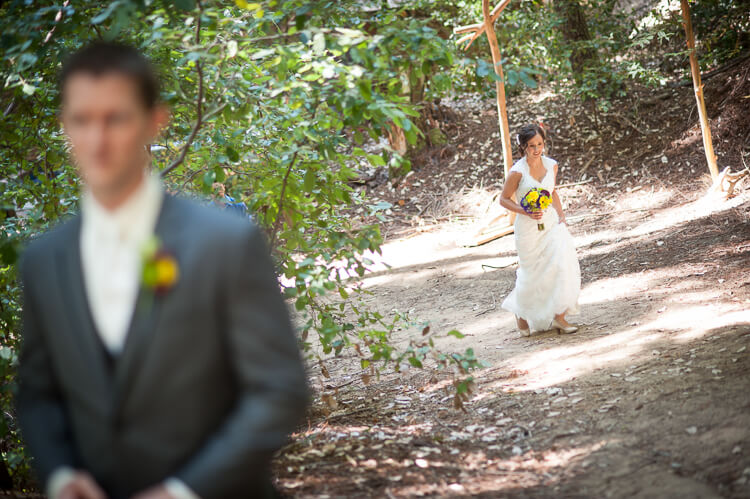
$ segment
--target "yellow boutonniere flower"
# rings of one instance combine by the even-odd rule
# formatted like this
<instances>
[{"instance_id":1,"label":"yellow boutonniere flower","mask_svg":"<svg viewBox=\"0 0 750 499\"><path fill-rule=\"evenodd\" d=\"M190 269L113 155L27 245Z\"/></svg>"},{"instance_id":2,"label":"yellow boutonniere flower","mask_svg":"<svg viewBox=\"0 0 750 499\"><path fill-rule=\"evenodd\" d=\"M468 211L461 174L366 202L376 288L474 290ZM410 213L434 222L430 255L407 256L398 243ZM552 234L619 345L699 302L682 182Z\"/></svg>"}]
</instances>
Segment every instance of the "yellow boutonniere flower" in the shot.
<instances>
[{"instance_id":1,"label":"yellow boutonniere flower","mask_svg":"<svg viewBox=\"0 0 750 499\"><path fill-rule=\"evenodd\" d=\"M174 255L163 248L158 238L154 235L146 244L143 249L142 282L144 286L158 294L164 294L175 285L179 278L179 267L176 259Z\"/></svg>"}]
</instances>

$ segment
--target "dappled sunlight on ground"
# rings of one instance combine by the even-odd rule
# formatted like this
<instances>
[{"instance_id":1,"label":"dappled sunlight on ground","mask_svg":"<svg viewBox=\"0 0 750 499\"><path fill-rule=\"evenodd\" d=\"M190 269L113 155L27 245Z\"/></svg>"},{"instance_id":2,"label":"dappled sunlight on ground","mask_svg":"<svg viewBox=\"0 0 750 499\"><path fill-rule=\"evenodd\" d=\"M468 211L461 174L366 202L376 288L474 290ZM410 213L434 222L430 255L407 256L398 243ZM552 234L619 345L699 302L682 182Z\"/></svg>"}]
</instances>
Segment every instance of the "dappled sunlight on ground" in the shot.
<instances>
[{"instance_id":1,"label":"dappled sunlight on ground","mask_svg":"<svg viewBox=\"0 0 750 499\"><path fill-rule=\"evenodd\" d=\"M497 385L514 390L530 390L557 385L602 367L610 367L630 361L638 354L644 351L648 344L661 338L656 334L644 334L637 330L629 330L571 346L554 347L512 359L512 363L517 369L529 372L528 376L519 379L510 384L503 382Z\"/></svg>"},{"instance_id":2,"label":"dappled sunlight on ground","mask_svg":"<svg viewBox=\"0 0 750 499\"><path fill-rule=\"evenodd\" d=\"M690 260L682 261L674 245L693 250L678 238L680 233L697 234L692 226L698 220L710 221L709 228L716 224L710 216L729 213L748 197L742 196L726 201L707 195L686 203L669 202L677 193L661 190L652 197L646 192L634 192L623 196L623 203L637 210L620 212L603 223L594 220L577 222L569 227L576 241L582 269L581 315L569 318L583 326L581 334L593 329L596 335L612 333L680 331L684 337L701 337L701 331L724 324L719 317L734 310L714 307L714 302L726 292L706 283L706 273L712 267L694 265L703 255L693 253ZM469 248L458 246L457 241L465 227L447 224L443 229L414 235L384 244L382 255L368 254L373 271L353 282L376 294L364 300L370 304L392 301L391 308L379 309L382 313L406 312L415 323L432 325L445 331L457 327L468 339L445 338L437 341L441 348L462 350L470 342L479 356L491 362L500 357L507 358L506 342L513 340L516 333L513 315L499 307L513 285L517 263L513 235L506 236L480 247ZM616 353L580 353L605 362L638 354L632 343ZM409 333L399 332L394 339L401 347L409 342ZM650 207L644 218L638 207ZM568 377L574 375L582 366L568 371ZM736 306L748 308L750 304L745 300ZM725 221L721 226L732 231Z\"/></svg>"},{"instance_id":3,"label":"dappled sunlight on ground","mask_svg":"<svg viewBox=\"0 0 750 499\"><path fill-rule=\"evenodd\" d=\"M474 383L464 402L456 404L455 383L466 375L453 369L428 371L405 366L363 386L356 354L325 361L331 377L323 377L318 366L310 367L323 390L341 403L321 410L329 415L303 435L305 445L289 458L285 486L301 497L318 497L319 491L377 491L381 497L606 497L608 490L618 490L617 497L635 497L647 490L655 496L715 497L715 484L725 484L738 498L749 485L750 471L750 413L747 404L750 335L750 273L746 271L750 235L744 210L749 196L726 202L709 198L672 204L669 191L651 199L645 189L627 194L620 213L581 218L571 223L582 270L581 313L568 319L581 327L572 336L543 331L526 338L518 338L514 316L499 307L514 285L517 262L512 234L475 249L457 246L461 229L451 226L387 243L375 264L379 269L357 281L368 291L367 304L385 313L407 312L411 323L393 333L393 343L398 350L423 339L422 328L429 323L436 347L443 353L473 351L488 367L472 372ZM329 479L300 479L296 472L312 470L323 475L344 464L352 476ZM456 328L466 337L445 336ZM424 365L435 366L429 355Z\"/></svg>"},{"instance_id":4,"label":"dappled sunlight on ground","mask_svg":"<svg viewBox=\"0 0 750 499\"><path fill-rule=\"evenodd\" d=\"M724 193L718 192L710 192L688 203L683 203L679 198L679 193L666 193L675 201L669 204L659 212L658 216L649 217L646 221L636 224L632 228L615 232L618 238L625 238L643 235L667 229L674 229L675 226L696 220L720 212L730 210L746 202L745 198L741 196L728 200L724 199ZM616 218L612 221L623 221Z\"/></svg>"},{"instance_id":5,"label":"dappled sunlight on ground","mask_svg":"<svg viewBox=\"0 0 750 499\"><path fill-rule=\"evenodd\" d=\"M482 267L474 264L474 260L481 259L484 264L500 267L512 266L516 261L513 234L508 235L482 247L468 248L460 246L462 236L467 229L449 225L444 229L422 234L384 244L382 255L369 253L365 256L374 262L370 267L371 274L364 279L364 286L368 287L411 280L422 280L425 276L418 271L434 274L449 271L458 277L468 277L482 273ZM661 231L671 231L683 224L737 207L746 200L741 196L727 201L719 198L720 194L709 194L688 203L668 202L679 194L671 191L660 191L652 196L646 193L635 193L624 196L624 204L640 209L652 208L656 211L643 221L636 216L637 223L621 227L633 213L623 212L608 216L607 222L589 224L596 229L578 233L574 222L571 228L577 247L586 249L588 255L593 256L612 254L631 243L630 239L657 233ZM653 266L653 262L643 261L644 271ZM665 244L662 240L656 240L652 243L658 248ZM577 215L568 215L572 221ZM406 271L416 273L410 276Z\"/></svg>"},{"instance_id":6,"label":"dappled sunlight on ground","mask_svg":"<svg viewBox=\"0 0 750 499\"><path fill-rule=\"evenodd\" d=\"M681 196L681 194L676 193L672 190L661 188L655 191L652 186L651 190L641 189L635 192L625 193L617 199L617 203L614 209L616 210L634 210L651 208L670 207L670 200L674 205L675 196ZM626 214L624 211L620 211L620 213L615 213L612 218L615 221L627 221Z\"/></svg>"}]
</instances>

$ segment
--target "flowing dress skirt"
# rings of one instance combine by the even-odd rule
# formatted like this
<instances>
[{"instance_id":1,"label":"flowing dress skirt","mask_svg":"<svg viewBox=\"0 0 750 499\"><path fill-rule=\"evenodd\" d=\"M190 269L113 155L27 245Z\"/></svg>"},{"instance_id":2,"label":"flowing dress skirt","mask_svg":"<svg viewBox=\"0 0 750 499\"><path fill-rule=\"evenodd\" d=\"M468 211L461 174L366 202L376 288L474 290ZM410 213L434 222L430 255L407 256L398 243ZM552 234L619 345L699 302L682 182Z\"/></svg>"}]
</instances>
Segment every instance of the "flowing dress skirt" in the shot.
<instances>
[{"instance_id":1,"label":"flowing dress skirt","mask_svg":"<svg viewBox=\"0 0 750 499\"><path fill-rule=\"evenodd\" d=\"M516 274L515 287L502 303L501 307L526 320L532 330L541 331L548 330L555 315L565 312L569 314L577 314L580 310L578 302L581 283L580 267L573 238L565 224L559 223L559 217L556 211L551 207L545 211L542 219L538 222L525 215L517 214L514 224L514 233L519 265ZM537 223L544 223L544 230L538 230Z\"/></svg>"}]
</instances>

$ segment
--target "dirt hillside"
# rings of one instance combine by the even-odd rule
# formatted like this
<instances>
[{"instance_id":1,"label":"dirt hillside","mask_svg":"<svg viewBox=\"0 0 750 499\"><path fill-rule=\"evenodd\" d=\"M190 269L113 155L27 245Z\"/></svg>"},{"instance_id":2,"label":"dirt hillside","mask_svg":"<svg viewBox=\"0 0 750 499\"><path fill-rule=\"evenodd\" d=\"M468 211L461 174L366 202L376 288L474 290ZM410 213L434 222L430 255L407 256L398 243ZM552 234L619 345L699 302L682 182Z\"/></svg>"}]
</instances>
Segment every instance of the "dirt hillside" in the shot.
<instances>
[{"instance_id":1,"label":"dirt hillside","mask_svg":"<svg viewBox=\"0 0 750 499\"><path fill-rule=\"evenodd\" d=\"M423 321L438 335L457 328L467 337L438 340L443 351L471 349L490 366L473 374L477 384L462 411L454 407L453 372L409 369L365 383L354 367L359 360L348 355L325 363L330 377L324 377L318 365L310 367L316 390L335 395L336 407L317 401L306 426L274 462L279 488L292 497L645 497L674 498L750 497L750 198L747 179L730 201L718 195L706 197L707 173L695 116L684 113L695 106L690 88L676 88L664 102L657 93L652 107L643 109L636 124L627 110L601 117L597 133L585 111L553 99L543 89L510 102L512 127L535 119L551 127L550 154L563 166L558 184L584 183L561 188L582 271L581 315L569 317L582 328L571 336L545 332L519 339L512 315L499 307L515 280L516 260L512 234L481 247L465 248L460 243L497 210L494 200L501 183L500 152L493 103L466 99L446 103L448 145L425 152L422 167L400 182L368 187L371 196L394 204L384 229L388 237L381 260L361 284L373 293L369 306L384 312L403 310L415 319L415 327L398 333L399 346L421 338ZM706 83L710 102L724 95L724 106L709 106L720 165L740 171L750 152L747 74L748 63Z\"/></svg>"}]
</instances>

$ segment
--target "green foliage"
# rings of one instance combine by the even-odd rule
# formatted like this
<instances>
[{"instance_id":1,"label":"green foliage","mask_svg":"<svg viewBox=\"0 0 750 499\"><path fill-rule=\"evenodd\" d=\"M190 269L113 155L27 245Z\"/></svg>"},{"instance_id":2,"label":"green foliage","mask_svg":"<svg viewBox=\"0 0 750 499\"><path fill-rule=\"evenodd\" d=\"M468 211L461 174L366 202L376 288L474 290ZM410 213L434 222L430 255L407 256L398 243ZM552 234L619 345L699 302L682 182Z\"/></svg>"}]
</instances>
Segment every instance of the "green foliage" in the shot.
<instances>
[{"instance_id":1,"label":"green foliage","mask_svg":"<svg viewBox=\"0 0 750 499\"><path fill-rule=\"evenodd\" d=\"M479 91L494 96L494 82L497 78L494 71L488 42L485 35L481 35L465 53L462 45L457 47L454 42L464 35L451 35L454 27L478 23L482 18L481 0L414 0L405 4L416 16L428 19L444 37L452 37L450 50L457 52L454 58L457 62L450 70L435 76L436 80L448 76L455 92ZM496 34L501 48L506 90L511 94L526 88L536 88L538 75L545 74L547 50L545 44L551 35L551 25L545 17L547 13L540 9L536 2L511 2L496 23Z\"/></svg>"},{"instance_id":2,"label":"green foliage","mask_svg":"<svg viewBox=\"0 0 750 499\"><path fill-rule=\"evenodd\" d=\"M387 146L374 154L371 147L396 129L414 148L427 139L439 144L443 137L425 128L419 105L449 92L476 91L494 93L494 73L486 37L480 36L466 53L455 46L452 28L481 20L480 0L411 0L395 8L364 9L362 2L325 0L266 0L262 2L203 0L124 0L57 3L14 0L0 3L3 31L0 37L0 114L0 367L1 453L20 487L29 487L28 463L12 419L11 391L19 337L20 299L15 266L24 241L76 209L78 187L57 118L59 99L55 83L62 57L88 41L99 38L126 40L149 54L162 74L164 100L170 107L173 122L153 151L155 167L164 172L171 190L209 196L216 181L225 185L229 194L246 202L269 236L287 296L302 315L301 333L307 354L321 358L354 351L362 368L438 365L456 369L457 408L471 389L470 371L481 366L470 349L461 354L440 354L430 333L397 351L391 338L396 330L418 326L403 313L382 314L363 305L367 293L349 280L365 274L382 241L378 225L365 225L352 212L378 216L389 204L371 205L349 186L361 166L387 167L394 175L411 169L410 159ZM666 81L664 60L671 60L687 75L679 11L654 11L641 23L613 10L614 2L583 1L591 40L572 43L562 37L559 17L541 1L512 1L495 23L509 94L548 79L569 96L596 100L604 109L633 82L662 86ZM744 2L709 0L691 4L702 65L716 65L749 49L750 8ZM574 74L569 54L584 47L597 55L580 74ZM457 330L446 335L462 338Z\"/></svg>"},{"instance_id":3,"label":"green foliage","mask_svg":"<svg viewBox=\"0 0 750 499\"><path fill-rule=\"evenodd\" d=\"M692 19L699 45L699 59L706 66L716 65L747 52L750 48L750 5L746 2L742 2L730 0L703 0L691 2Z\"/></svg>"},{"instance_id":4,"label":"green foliage","mask_svg":"<svg viewBox=\"0 0 750 499\"><path fill-rule=\"evenodd\" d=\"M357 352L363 366L423 365L425 350L400 352L392 345L391 333L409 325L405 317L397 313L388 317L363 305L363 290L351 285L349 278L363 276L371 262L368 258L380 252L381 237L378 225L366 225L349 213L360 204L366 213L377 213L388 206L369 206L349 184L360 166L369 164L403 170L409 167L408 160L386 147L381 154L364 153L365 141L377 141L394 128L402 130L407 140L415 144L424 133L417 125L421 98L413 99L415 87L431 98L451 88L452 46L424 22L410 18L397 8L363 12L359 2L275 0L256 3L183 0L117 0L109 2L77 2L64 6L16 1L0 5L4 25L0 45L0 69L3 79L0 102L4 125L0 129L0 215L3 224L0 245L0 316L3 429L0 448L19 488L31 487L27 461L12 416L11 392L19 337L20 299L16 271L17 257L25 240L76 210L78 186L56 115L60 103L55 79L64 55L86 42L100 37L130 42L151 56L162 76L164 101L170 106L172 124L152 150L155 167L163 172L170 190L209 196L216 181L224 184L229 194L246 202L269 237L288 298L306 319L301 326L303 345L310 356L340 355L346 348Z\"/></svg>"},{"instance_id":5,"label":"green foliage","mask_svg":"<svg viewBox=\"0 0 750 499\"><path fill-rule=\"evenodd\" d=\"M616 9L616 3L610 0L602 2L578 0L584 11L591 40L572 42L564 38L562 28L564 21L556 11L542 1L510 2L498 19L495 27L503 58L506 89L511 96L525 87L534 88L542 77L554 83L558 92L585 100L593 100L605 111L614 99L625 95L633 82L655 87L666 85L671 75L664 63L667 59L689 79L689 66L686 59L684 33L679 9L663 9L657 7L641 16ZM750 47L750 4L728 0L691 1L692 16L701 64L706 69L746 52ZM483 34L473 44L464 57L457 58L453 86L458 91L480 91L489 96L494 94L494 77L487 38ZM428 16L448 34L456 26L476 23L482 19L481 0L414 0L411 5L419 15ZM572 51L588 49L597 55L578 74L569 63ZM452 35L455 39L464 35Z\"/></svg>"},{"instance_id":6,"label":"green foliage","mask_svg":"<svg viewBox=\"0 0 750 499\"><path fill-rule=\"evenodd\" d=\"M629 55L636 46L643 43L643 35L626 15L614 13L611 2L583 2L592 39L588 41L570 42L563 37L561 26L564 21L552 8L540 1L514 2L505 8L495 24L496 34L501 50L506 89L510 96L525 88L536 88L540 79L545 78L556 84L559 91L572 97L587 99L604 98L603 105L609 98L624 95L627 81L640 81L650 84L659 82L656 72ZM461 78L454 82L454 88L461 90L478 90L493 96L495 76L486 37L482 34L459 61L454 73ZM414 3L419 12L427 12L449 30L456 26L476 23L482 19L481 1L462 0L458 2L418 0ZM573 50L592 49L599 57L587 66L582 74L577 74L570 65L570 56ZM462 35L453 35L456 39Z\"/></svg>"},{"instance_id":7,"label":"green foliage","mask_svg":"<svg viewBox=\"0 0 750 499\"><path fill-rule=\"evenodd\" d=\"M733 58L747 54L750 49L750 4L746 2L736 2L729 0L708 0L699 2L689 1L694 35L696 43L698 60L703 71L713 69ZM664 52L659 64L664 71L678 68L684 79L690 80L690 70L681 10L677 7L671 10L653 9L642 21L649 28L642 30L653 38L652 46L658 44L657 48Z\"/></svg>"},{"instance_id":8,"label":"green foliage","mask_svg":"<svg viewBox=\"0 0 750 499\"><path fill-rule=\"evenodd\" d=\"M671 69L676 68L685 78L689 78L686 44L681 12L678 5L674 8L656 7L642 17L634 16L629 12L618 12L613 2L582 2L592 40L572 43L557 38L558 47L549 59L554 72L562 76L560 88L570 95L597 101L598 107L606 111L611 105L613 98L626 96L631 83L639 83L654 87L665 86L671 77ZM698 45L699 59L704 67L721 63L746 51L750 46L750 4L726 0L711 0L706 2L691 2L691 16ZM591 48L597 55L597 59L589 62L581 74L575 76L567 60L571 51L576 48ZM566 80L578 80L575 85L566 84ZM562 20L558 19L555 23L559 26Z\"/></svg>"},{"instance_id":9,"label":"green foliage","mask_svg":"<svg viewBox=\"0 0 750 499\"><path fill-rule=\"evenodd\" d=\"M559 76L553 80L569 95L596 102L599 108L608 109L613 98L626 96L630 83L638 82L649 85L658 85L665 81L656 67L645 65L638 49L654 36L651 32L638 26L637 21L626 13L614 11L613 2L579 2L585 4L584 11L591 40L570 41L563 38L561 28L565 20L553 15L553 24L556 28L556 57L551 57L553 72ZM582 69L577 73L572 66L570 60L574 51L593 54L593 58L587 59Z\"/></svg>"}]
</instances>

